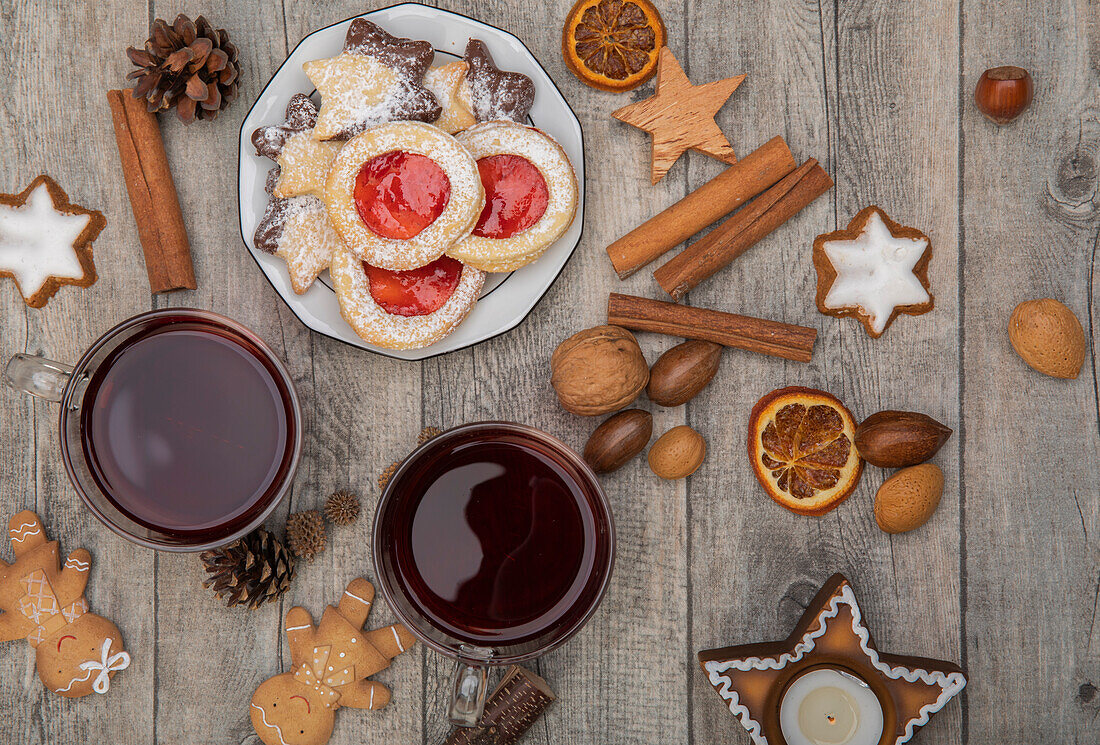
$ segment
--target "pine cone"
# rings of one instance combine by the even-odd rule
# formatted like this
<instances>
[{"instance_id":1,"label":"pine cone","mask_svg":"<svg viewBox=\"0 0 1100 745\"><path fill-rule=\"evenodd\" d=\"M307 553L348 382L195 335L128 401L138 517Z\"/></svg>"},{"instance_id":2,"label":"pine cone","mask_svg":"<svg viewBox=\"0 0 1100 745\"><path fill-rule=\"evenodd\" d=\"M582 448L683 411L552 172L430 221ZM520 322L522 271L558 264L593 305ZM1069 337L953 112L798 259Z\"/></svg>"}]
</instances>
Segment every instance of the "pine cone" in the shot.
<instances>
[{"instance_id":1,"label":"pine cone","mask_svg":"<svg viewBox=\"0 0 1100 745\"><path fill-rule=\"evenodd\" d=\"M393 475L394 475L400 466L402 462L393 462L379 474L377 481L378 485L380 491L385 489Z\"/></svg>"},{"instance_id":2,"label":"pine cone","mask_svg":"<svg viewBox=\"0 0 1100 745\"><path fill-rule=\"evenodd\" d=\"M228 607L245 604L251 611L266 602L280 598L289 588L294 576L295 560L283 543L263 528L259 528L228 546L202 552L201 559L209 576L203 582L204 587L212 589L219 597L226 598Z\"/></svg>"},{"instance_id":3,"label":"pine cone","mask_svg":"<svg viewBox=\"0 0 1100 745\"><path fill-rule=\"evenodd\" d=\"M426 427L419 433L417 441L418 441L418 445L421 445L443 433L443 430L436 427Z\"/></svg>"},{"instance_id":4,"label":"pine cone","mask_svg":"<svg viewBox=\"0 0 1100 745\"><path fill-rule=\"evenodd\" d=\"M292 514L287 518L286 533L289 546L295 555L308 561L312 561L326 546L326 536L323 518L316 509Z\"/></svg>"},{"instance_id":5,"label":"pine cone","mask_svg":"<svg viewBox=\"0 0 1100 745\"><path fill-rule=\"evenodd\" d=\"M137 81L132 95L136 99L146 99L148 111L155 112L175 107L178 118L186 124L198 119L213 119L237 97L240 68L237 49L224 29L215 30L201 14L195 21L180 13L170 27L163 19L155 20L143 51L132 47L127 49L127 56L137 68L128 74L127 79Z\"/></svg>"},{"instance_id":6,"label":"pine cone","mask_svg":"<svg viewBox=\"0 0 1100 745\"><path fill-rule=\"evenodd\" d=\"M349 525L358 518L360 511L359 497L348 491L340 490L333 493L326 502L324 510L326 517L334 524L340 526Z\"/></svg>"}]
</instances>

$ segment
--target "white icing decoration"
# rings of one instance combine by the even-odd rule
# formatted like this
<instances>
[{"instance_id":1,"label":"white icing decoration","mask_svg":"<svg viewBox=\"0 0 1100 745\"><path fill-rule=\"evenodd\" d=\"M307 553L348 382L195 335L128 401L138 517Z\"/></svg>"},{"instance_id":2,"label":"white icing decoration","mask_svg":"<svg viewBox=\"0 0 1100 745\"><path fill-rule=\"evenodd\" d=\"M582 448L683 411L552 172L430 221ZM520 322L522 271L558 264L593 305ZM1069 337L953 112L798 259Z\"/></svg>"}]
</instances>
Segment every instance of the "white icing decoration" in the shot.
<instances>
[{"instance_id":1,"label":"white icing decoration","mask_svg":"<svg viewBox=\"0 0 1100 745\"><path fill-rule=\"evenodd\" d=\"M347 590L343 593L359 601L365 605L369 607L371 604L371 602L365 599L354 594Z\"/></svg>"},{"instance_id":2,"label":"white icing decoration","mask_svg":"<svg viewBox=\"0 0 1100 745\"><path fill-rule=\"evenodd\" d=\"M918 668L911 670L902 666L892 667L881 661L877 651L870 646L870 634L863 624L860 610L851 587L845 584L816 619L816 629L807 632L791 652L786 652L775 658L752 657L725 661L709 661L704 665L711 683L723 699L728 701L730 710L737 717L757 745L769 745L767 738L763 736L761 725L739 701L738 693L732 689L730 679L721 674L731 669L741 670L777 670L798 661L815 648L815 640L826 632L826 620L838 616L840 604L848 605L852 616L852 629L859 639L861 648L873 666L889 678L914 682L918 680L930 686L940 686L941 692L936 701L921 708L918 717L907 722L904 733L895 740L895 745L902 745L910 740L917 727L927 724L931 715L937 712L964 688L967 682L964 674L955 672L947 674L940 671L928 671Z\"/></svg>"},{"instance_id":3,"label":"white icing decoration","mask_svg":"<svg viewBox=\"0 0 1100 745\"><path fill-rule=\"evenodd\" d=\"M263 709L263 708L252 702L251 706L260 711L262 723L269 728L274 729L276 732L280 742L283 745L288 745L284 739L281 730L278 725L269 723L266 719L266 714Z\"/></svg>"},{"instance_id":4,"label":"white icing decoration","mask_svg":"<svg viewBox=\"0 0 1100 745\"><path fill-rule=\"evenodd\" d=\"M396 626L390 626L391 630L394 636L396 644L401 652L405 652L405 648L401 642Z\"/></svg>"},{"instance_id":5,"label":"white icing decoration","mask_svg":"<svg viewBox=\"0 0 1100 745\"><path fill-rule=\"evenodd\" d=\"M373 708L373 704L375 691L375 687L371 684L370 691L370 695L367 709Z\"/></svg>"},{"instance_id":6,"label":"white icing decoration","mask_svg":"<svg viewBox=\"0 0 1100 745\"><path fill-rule=\"evenodd\" d=\"M822 247L838 274L824 300L825 306L830 309L859 308L870 317L872 327L877 334L883 332L895 307L926 303L930 295L912 271L928 246L927 238L916 239L893 236L879 213L873 211L860 234L855 239L826 241Z\"/></svg>"},{"instance_id":7,"label":"white icing decoration","mask_svg":"<svg viewBox=\"0 0 1100 745\"><path fill-rule=\"evenodd\" d=\"M20 542L33 535L37 535L41 533L37 523L32 522L21 524L19 527L11 529L11 540ZM3 245L0 243L0 256L3 256ZM3 241L2 237L0 237L0 241ZM33 531L29 529L34 528Z\"/></svg>"},{"instance_id":8,"label":"white icing decoration","mask_svg":"<svg viewBox=\"0 0 1100 745\"><path fill-rule=\"evenodd\" d=\"M105 638L101 650L101 660L92 660L81 663L78 668L89 673L99 671L93 684L93 690L97 693L103 694L107 692L110 684L109 673L126 669L130 665L131 659L128 652L122 651L110 656L110 649L113 639Z\"/></svg>"},{"instance_id":9,"label":"white icing decoration","mask_svg":"<svg viewBox=\"0 0 1100 745\"><path fill-rule=\"evenodd\" d=\"M291 627L287 627L286 630L287 632L308 629L311 625L307 624L303 625Z\"/></svg>"},{"instance_id":10,"label":"white icing decoration","mask_svg":"<svg viewBox=\"0 0 1100 745\"><path fill-rule=\"evenodd\" d=\"M91 216L83 214L73 215L57 211L47 187L44 183L33 190L23 206L0 205L0 268L13 274L25 299L35 296L50 277L76 279L84 277L84 269L73 246L91 220Z\"/></svg>"},{"instance_id":11,"label":"white icing decoration","mask_svg":"<svg viewBox=\"0 0 1100 745\"><path fill-rule=\"evenodd\" d=\"M65 562L64 567L73 568L81 572L88 571L91 563L82 561L73 557L69 557Z\"/></svg>"},{"instance_id":12,"label":"white icing decoration","mask_svg":"<svg viewBox=\"0 0 1100 745\"><path fill-rule=\"evenodd\" d=\"M74 677L65 688L59 688L54 692L61 693L68 692L76 682L82 682L88 680L92 674L93 670L87 669L83 677Z\"/></svg>"}]
</instances>

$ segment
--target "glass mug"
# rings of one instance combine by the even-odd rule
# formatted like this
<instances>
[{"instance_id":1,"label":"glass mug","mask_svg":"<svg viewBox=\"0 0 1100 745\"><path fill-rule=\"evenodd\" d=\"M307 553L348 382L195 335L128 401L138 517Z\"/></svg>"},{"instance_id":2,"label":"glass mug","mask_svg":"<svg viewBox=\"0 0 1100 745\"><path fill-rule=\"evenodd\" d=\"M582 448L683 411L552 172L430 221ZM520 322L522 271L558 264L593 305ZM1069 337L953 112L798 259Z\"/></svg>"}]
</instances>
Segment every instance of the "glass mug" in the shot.
<instances>
[{"instance_id":1,"label":"glass mug","mask_svg":"<svg viewBox=\"0 0 1100 745\"><path fill-rule=\"evenodd\" d=\"M146 312L123 322L99 338L73 366L22 354L12 357L3 374L9 386L60 404L60 448L66 471L82 500L101 521L118 534L140 545L166 551L199 551L230 543L260 525L288 492L297 467L303 439L299 400L287 369L261 339L239 323L213 312L177 308Z\"/></svg>"},{"instance_id":2,"label":"glass mug","mask_svg":"<svg viewBox=\"0 0 1100 745\"><path fill-rule=\"evenodd\" d=\"M481 718L485 701L489 666L508 665L539 656L561 645L584 625L596 610L609 582L614 562L615 536L611 510L595 474L577 454L555 438L532 427L506 422L481 422L456 427L422 444L402 462L385 487L375 514L372 547L374 568L383 595L401 622L429 647L456 660L449 720L457 726L475 726Z\"/></svg>"}]
</instances>

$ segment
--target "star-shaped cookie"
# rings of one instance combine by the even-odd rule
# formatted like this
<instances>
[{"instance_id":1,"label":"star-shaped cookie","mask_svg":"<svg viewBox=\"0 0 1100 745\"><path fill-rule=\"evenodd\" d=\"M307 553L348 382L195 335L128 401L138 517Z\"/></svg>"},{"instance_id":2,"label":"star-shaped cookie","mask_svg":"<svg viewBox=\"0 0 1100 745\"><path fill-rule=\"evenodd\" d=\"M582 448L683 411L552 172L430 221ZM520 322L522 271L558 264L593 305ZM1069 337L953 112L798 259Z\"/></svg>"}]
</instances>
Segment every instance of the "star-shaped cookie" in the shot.
<instances>
[{"instance_id":1,"label":"star-shaped cookie","mask_svg":"<svg viewBox=\"0 0 1100 745\"><path fill-rule=\"evenodd\" d=\"M303 94L295 94L287 105L284 124L261 127L254 131L251 139L257 154L274 160L280 167L280 175L273 192L274 196L285 199L297 196L312 195L322 199L326 175L342 144L338 142L322 142L313 138L312 133L317 120L318 109L309 97Z\"/></svg>"},{"instance_id":2,"label":"star-shaped cookie","mask_svg":"<svg viewBox=\"0 0 1100 745\"><path fill-rule=\"evenodd\" d=\"M672 52L666 46L660 50L655 96L626 106L614 111L612 117L650 133L652 142L651 182L656 184L667 172L685 150L692 149L727 163L737 162L734 151L714 120L718 112L744 79L745 74L696 86L691 84Z\"/></svg>"},{"instance_id":3,"label":"star-shaped cookie","mask_svg":"<svg viewBox=\"0 0 1100 745\"><path fill-rule=\"evenodd\" d=\"M837 317L853 316L860 320L871 337L880 337L899 314L920 315L934 308L934 298L929 291L928 268L932 253L928 237L917 229L900 225L893 221L877 206L869 206L856 215L846 229L818 236L813 244L813 260L818 276L816 303L820 313Z\"/></svg>"},{"instance_id":4,"label":"star-shaped cookie","mask_svg":"<svg viewBox=\"0 0 1100 745\"><path fill-rule=\"evenodd\" d=\"M464 58L430 69L424 77L424 85L430 89L442 107L442 115L432 124L451 134L467 129L475 123L507 119L519 123L525 123L534 101L535 85L529 77L520 73L500 70L495 64L484 42L472 38L468 40Z\"/></svg>"},{"instance_id":5,"label":"star-shaped cookie","mask_svg":"<svg viewBox=\"0 0 1100 745\"><path fill-rule=\"evenodd\" d=\"M302 68L323 98L313 135L318 140L346 140L373 126L392 121L412 120L432 122L441 114L440 104L422 82L435 53L430 43L395 37L372 22L359 18L350 23L342 53L332 58L306 62Z\"/></svg>"},{"instance_id":6,"label":"star-shaped cookie","mask_svg":"<svg viewBox=\"0 0 1100 745\"><path fill-rule=\"evenodd\" d=\"M13 277L27 306L40 308L64 285L87 287L94 283L97 277L92 255L92 243L107 224L102 213L71 204L65 191L48 175L39 175L28 187L18 194L0 194L0 277Z\"/></svg>"},{"instance_id":7,"label":"star-shaped cookie","mask_svg":"<svg viewBox=\"0 0 1100 745\"><path fill-rule=\"evenodd\" d=\"M830 667L854 678L868 689L881 708L883 735L873 741L901 745L964 688L968 678L956 664L926 658L892 655L879 652L864 622L853 591L846 578L837 573L828 580L809 605L798 625L786 640L703 651L698 654L700 664L710 683L758 745L780 745L785 742L781 720L796 712L783 712L787 687L805 674Z\"/></svg>"},{"instance_id":8,"label":"star-shaped cookie","mask_svg":"<svg viewBox=\"0 0 1100 745\"><path fill-rule=\"evenodd\" d=\"M293 290L298 294L304 294L318 277L329 265L333 251L342 245L331 224L323 202L314 196L301 196L284 199L273 195L254 234L254 244L257 249L280 257L285 261ZM279 167L269 171L266 189L271 193L279 179Z\"/></svg>"}]
</instances>

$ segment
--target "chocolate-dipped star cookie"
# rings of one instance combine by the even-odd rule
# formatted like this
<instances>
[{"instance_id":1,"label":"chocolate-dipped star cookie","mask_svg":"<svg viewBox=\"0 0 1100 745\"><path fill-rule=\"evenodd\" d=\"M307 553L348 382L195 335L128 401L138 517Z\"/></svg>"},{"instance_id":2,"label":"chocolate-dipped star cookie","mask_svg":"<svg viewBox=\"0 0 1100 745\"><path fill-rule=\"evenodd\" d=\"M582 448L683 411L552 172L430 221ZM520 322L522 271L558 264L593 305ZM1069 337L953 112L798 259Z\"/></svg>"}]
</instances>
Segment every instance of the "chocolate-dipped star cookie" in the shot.
<instances>
[{"instance_id":1,"label":"chocolate-dipped star cookie","mask_svg":"<svg viewBox=\"0 0 1100 745\"><path fill-rule=\"evenodd\" d=\"M321 94L322 103L313 135L316 140L346 140L373 126L391 121L412 120L431 122L439 117L442 109L432 93L421 83L434 55L434 50L428 42L394 37L372 22L360 18L352 21L346 36L343 53L332 58L307 62L303 66L304 71Z\"/></svg>"},{"instance_id":2,"label":"chocolate-dipped star cookie","mask_svg":"<svg viewBox=\"0 0 1100 745\"><path fill-rule=\"evenodd\" d=\"M312 134L317 120L318 109L309 97L303 94L296 94L290 100L286 109L284 124L261 127L254 131L251 139L258 155L268 157L279 165L279 177L272 193L276 197L285 199L297 196L310 195L322 198L326 175L341 146L341 143L317 141Z\"/></svg>"},{"instance_id":3,"label":"chocolate-dipped star cookie","mask_svg":"<svg viewBox=\"0 0 1100 745\"><path fill-rule=\"evenodd\" d=\"M500 70L495 64L484 42L471 38L466 46L464 58L468 65L467 79L470 89L473 114L479 122L506 119L525 124L534 100L535 86L530 78L520 73Z\"/></svg>"},{"instance_id":4,"label":"chocolate-dipped star cookie","mask_svg":"<svg viewBox=\"0 0 1100 745\"><path fill-rule=\"evenodd\" d=\"M298 294L305 293L320 273L328 268L333 251L341 246L339 238L332 227L323 202L318 198L310 195L287 198L281 198L273 194L255 231L254 244L257 249L281 257L286 263L292 288ZM280 179L278 166L269 172L265 188L269 195L273 193Z\"/></svg>"},{"instance_id":5,"label":"chocolate-dipped star cookie","mask_svg":"<svg viewBox=\"0 0 1100 745\"><path fill-rule=\"evenodd\" d=\"M878 651L864 622L854 594L846 578L837 573L828 580L809 605L798 625L785 641L737 646L699 652L698 658L708 680L758 745L776 745L807 742L867 743L873 745L901 745L963 689L967 681L965 673L955 664L926 658L890 655Z\"/></svg>"}]
</instances>

